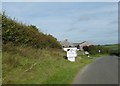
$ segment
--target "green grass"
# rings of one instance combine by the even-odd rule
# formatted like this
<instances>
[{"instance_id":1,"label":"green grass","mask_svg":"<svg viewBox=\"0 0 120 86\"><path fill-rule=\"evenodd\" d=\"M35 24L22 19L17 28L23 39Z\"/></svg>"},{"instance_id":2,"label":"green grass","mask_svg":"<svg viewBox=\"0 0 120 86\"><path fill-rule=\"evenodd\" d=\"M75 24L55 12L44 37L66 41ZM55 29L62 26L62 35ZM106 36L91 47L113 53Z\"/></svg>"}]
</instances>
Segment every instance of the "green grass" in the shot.
<instances>
[{"instance_id":1,"label":"green grass","mask_svg":"<svg viewBox=\"0 0 120 86\"><path fill-rule=\"evenodd\" d=\"M114 50L118 50L118 46L120 46L120 44L112 44L108 45L103 45L104 47Z\"/></svg>"},{"instance_id":2,"label":"green grass","mask_svg":"<svg viewBox=\"0 0 120 86\"><path fill-rule=\"evenodd\" d=\"M2 64L3 70L2 69L3 75L3 79L2 77L3 83L4 84L68 84L72 83L73 80L77 73L86 65L90 63L96 58L102 55L89 56L91 57L89 58L81 54L81 51L78 52L78 57L76 57L76 62L70 62L67 60L63 58L66 54L66 53L61 50L53 49L46 50L46 49L41 50L39 49L35 49L28 47L25 48L21 47L16 47L12 46L12 47L4 46L3 49L4 49L2 58L3 62Z\"/></svg>"},{"instance_id":3,"label":"green grass","mask_svg":"<svg viewBox=\"0 0 120 86\"><path fill-rule=\"evenodd\" d=\"M109 49L109 54L111 55L115 55L119 57L120 57L120 49L119 51L120 44L113 44L109 45L105 45L103 46Z\"/></svg>"},{"instance_id":4,"label":"green grass","mask_svg":"<svg viewBox=\"0 0 120 86\"><path fill-rule=\"evenodd\" d=\"M2 62L2 51L0 51L0 86L2 83L2 69L1 71L2 68L2 64L1 66Z\"/></svg>"}]
</instances>

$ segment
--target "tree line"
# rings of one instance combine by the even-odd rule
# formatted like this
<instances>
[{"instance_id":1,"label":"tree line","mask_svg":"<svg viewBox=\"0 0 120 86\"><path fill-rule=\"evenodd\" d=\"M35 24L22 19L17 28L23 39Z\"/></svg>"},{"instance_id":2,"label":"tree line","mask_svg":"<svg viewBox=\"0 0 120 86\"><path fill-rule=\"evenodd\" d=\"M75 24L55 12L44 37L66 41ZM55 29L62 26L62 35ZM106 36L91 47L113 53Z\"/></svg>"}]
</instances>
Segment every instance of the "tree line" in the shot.
<instances>
[{"instance_id":1,"label":"tree line","mask_svg":"<svg viewBox=\"0 0 120 86\"><path fill-rule=\"evenodd\" d=\"M104 46L106 45L92 45L88 47L89 46L84 46L83 49L84 51L88 51L91 55L100 54L106 54L113 55L120 56L120 52L119 48L120 44L116 44L115 48L109 47ZM109 45L112 46L114 45Z\"/></svg>"}]
</instances>

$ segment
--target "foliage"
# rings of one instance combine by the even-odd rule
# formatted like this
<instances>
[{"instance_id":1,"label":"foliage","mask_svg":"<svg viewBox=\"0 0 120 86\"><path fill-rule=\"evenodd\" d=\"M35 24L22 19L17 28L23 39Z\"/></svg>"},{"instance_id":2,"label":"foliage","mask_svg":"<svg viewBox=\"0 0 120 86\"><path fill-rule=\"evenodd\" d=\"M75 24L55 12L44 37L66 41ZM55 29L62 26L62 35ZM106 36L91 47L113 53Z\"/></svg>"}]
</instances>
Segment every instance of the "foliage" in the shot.
<instances>
[{"instance_id":1,"label":"foliage","mask_svg":"<svg viewBox=\"0 0 120 86\"><path fill-rule=\"evenodd\" d=\"M61 46L59 42L58 42L56 38L55 39L52 35L48 35L41 32L39 32L37 27L33 25L26 25L18 22L14 19L12 19L6 16L4 12L3 11L2 18L2 36L3 44L5 44L11 42L15 44L13 45L29 46L31 46L35 48L61 48Z\"/></svg>"},{"instance_id":2,"label":"foliage","mask_svg":"<svg viewBox=\"0 0 120 86\"><path fill-rule=\"evenodd\" d=\"M90 54L94 55L97 54L106 54L113 55L120 56L120 52L119 48L120 44L114 44L116 45L112 44L114 45L110 44L112 45L98 45L90 46L88 47ZM100 49L100 53L99 51Z\"/></svg>"},{"instance_id":3,"label":"foliage","mask_svg":"<svg viewBox=\"0 0 120 86\"><path fill-rule=\"evenodd\" d=\"M103 46L107 48L111 51L110 52L109 51L110 55L115 55L120 57L120 44L113 44L111 45L105 45Z\"/></svg>"},{"instance_id":4,"label":"foliage","mask_svg":"<svg viewBox=\"0 0 120 86\"><path fill-rule=\"evenodd\" d=\"M67 54L60 49L52 49L54 48L46 49L38 49L30 47L28 47L14 46L11 42L10 44L6 43L8 44L3 44L3 56L2 73L3 77L2 78L3 84L70 84L73 80L76 75L85 65L90 63L91 61L92 63L92 59L86 58L82 58L79 56L76 58L76 62L71 62L62 58Z\"/></svg>"},{"instance_id":5,"label":"foliage","mask_svg":"<svg viewBox=\"0 0 120 86\"><path fill-rule=\"evenodd\" d=\"M84 46L83 49L85 51L89 51L89 47L88 46Z\"/></svg>"},{"instance_id":6,"label":"foliage","mask_svg":"<svg viewBox=\"0 0 120 86\"><path fill-rule=\"evenodd\" d=\"M93 55L101 53L99 54L109 54L109 49L105 47L98 45L91 45L93 46L89 46L88 49L89 53ZM100 51L100 52L99 53L99 51Z\"/></svg>"}]
</instances>

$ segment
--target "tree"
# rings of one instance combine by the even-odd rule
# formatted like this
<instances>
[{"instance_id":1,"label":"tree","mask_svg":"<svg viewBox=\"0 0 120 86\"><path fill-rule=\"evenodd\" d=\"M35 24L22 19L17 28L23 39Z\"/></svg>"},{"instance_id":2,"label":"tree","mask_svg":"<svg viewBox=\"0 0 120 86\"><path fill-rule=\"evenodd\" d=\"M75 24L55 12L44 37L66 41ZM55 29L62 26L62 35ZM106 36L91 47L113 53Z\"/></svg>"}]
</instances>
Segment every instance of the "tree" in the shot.
<instances>
[{"instance_id":1,"label":"tree","mask_svg":"<svg viewBox=\"0 0 120 86\"><path fill-rule=\"evenodd\" d=\"M83 49L84 51L88 51L89 53L89 47L88 46L84 46Z\"/></svg>"}]
</instances>

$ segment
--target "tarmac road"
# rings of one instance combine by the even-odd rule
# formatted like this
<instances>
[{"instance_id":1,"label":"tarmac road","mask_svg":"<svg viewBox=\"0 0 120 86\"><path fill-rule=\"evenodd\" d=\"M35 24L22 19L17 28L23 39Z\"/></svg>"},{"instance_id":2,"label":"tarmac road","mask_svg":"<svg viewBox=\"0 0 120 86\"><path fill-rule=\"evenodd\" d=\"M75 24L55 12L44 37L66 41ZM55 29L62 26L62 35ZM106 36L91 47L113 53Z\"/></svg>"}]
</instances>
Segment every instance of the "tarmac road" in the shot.
<instances>
[{"instance_id":1,"label":"tarmac road","mask_svg":"<svg viewBox=\"0 0 120 86\"><path fill-rule=\"evenodd\" d=\"M98 58L95 60L90 64L83 68L77 75L74 80L72 84L118 84L118 57L116 56L107 56L109 57L104 57Z\"/></svg>"}]
</instances>

